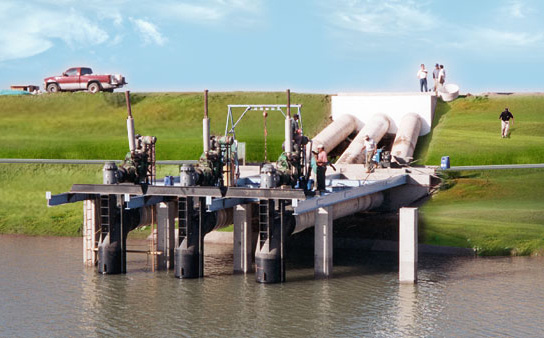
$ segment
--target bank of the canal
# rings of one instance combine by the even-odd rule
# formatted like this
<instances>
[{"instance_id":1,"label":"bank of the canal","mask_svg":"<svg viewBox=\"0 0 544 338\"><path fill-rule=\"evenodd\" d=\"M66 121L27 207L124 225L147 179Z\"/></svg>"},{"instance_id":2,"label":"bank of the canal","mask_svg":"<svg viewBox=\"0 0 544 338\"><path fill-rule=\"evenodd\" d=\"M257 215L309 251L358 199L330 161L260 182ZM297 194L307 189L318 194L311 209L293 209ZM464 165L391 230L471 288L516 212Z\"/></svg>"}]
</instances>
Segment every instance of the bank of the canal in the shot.
<instances>
[{"instance_id":1,"label":"bank of the canal","mask_svg":"<svg viewBox=\"0 0 544 338\"><path fill-rule=\"evenodd\" d=\"M476 248L480 254L535 254L544 251L544 169L525 169L482 172L464 172L447 174L445 187L421 208L422 220L420 235L423 243ZM90 95L84 93L15 97L0 97L0 158L120 159L126 151L125 110L123 93ZM416 155L422 164L438 165L441 156L448 155L453 165L544 163L544 116L540 112L544 106L544 96L513 96L463 97L451 103L439 102L435 115L433 133L419 140ZM45 191L60 192L67 191L73 183L101 183L101 165L62 165L0 164L0 233L15 233L33 235L78 236L81 228L82 206L77 204L47 209L44 197ZM157 159L195 159L199 156L201 140L202 93L137 93L132 95L137 132L158 136ZM284 103L285 93L212 93L209 98L213 132L220 134L224 129L227 104L258 103ZM330 110L329 95L299 94L294 93L291 101L303 104L304 127L307 134L313 135L327 123ZM259 114L249 117L246 128L237 129L237 138L247 142L249 160L262 161L264 146L263 117ZM282 140L283 120L268 118L268 158L277 157ZM517 119L510 139L500 139L498 115L507 105ZM177 173L176 166L159 167L158 176Z\"/></svg>"}]
</instances>

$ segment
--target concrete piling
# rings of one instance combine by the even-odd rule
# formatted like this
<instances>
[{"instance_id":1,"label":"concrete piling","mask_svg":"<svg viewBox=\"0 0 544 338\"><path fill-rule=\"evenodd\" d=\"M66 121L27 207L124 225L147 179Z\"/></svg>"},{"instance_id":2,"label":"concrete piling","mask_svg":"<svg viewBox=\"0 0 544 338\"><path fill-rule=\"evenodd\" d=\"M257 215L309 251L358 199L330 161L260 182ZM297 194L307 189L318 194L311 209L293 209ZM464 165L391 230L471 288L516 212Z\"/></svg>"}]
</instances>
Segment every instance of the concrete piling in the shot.
<instances>
[{"instance_id":1,"label":"concrete piling","mask_svg":"<svg viewBox=\"0 0 544 338\"><path fill-rule=\"evenodd\" d=\"M249 204L237 205L234 209L234 244L233 242L234 270L235 273L247 273L253 271L253 237L252 214L253 204Z\"/></svg>"},{"instance_id":2,"label":"concrete piling","mask_svg":"<svg viewBox=\"0 0 544 338\"><path fill-rule=\"evenodd\" d=\"M399 212L399 281L402 283L416 283L417 281L418 244L418 208L401 208Z\"/></svg>"},{"instance_id":3,"label":"concrete piling","mask_svg":"<svg viewBox=\"0 0 544 338\"><path fill-rule=\"evenodd\" d=\"M175 232L175 219L177 215L177 203L173 202L162 202L157 205L157 254L153 256L156 260L156 265L158 270L168 270L174 268Z\"/></svg>"},{"instance_id":4,"label":"concrete piling","mask_svg":"<svg viewBox=\"0 0 544 338\"><path fill-rule=\"evenodd\" d=\"M314 256L314 260L315 278L328 278L332 276L333 262L333 207L326 207L324 208L320 208L316 211L315 224Z\"/></svg>"}]
</instances>

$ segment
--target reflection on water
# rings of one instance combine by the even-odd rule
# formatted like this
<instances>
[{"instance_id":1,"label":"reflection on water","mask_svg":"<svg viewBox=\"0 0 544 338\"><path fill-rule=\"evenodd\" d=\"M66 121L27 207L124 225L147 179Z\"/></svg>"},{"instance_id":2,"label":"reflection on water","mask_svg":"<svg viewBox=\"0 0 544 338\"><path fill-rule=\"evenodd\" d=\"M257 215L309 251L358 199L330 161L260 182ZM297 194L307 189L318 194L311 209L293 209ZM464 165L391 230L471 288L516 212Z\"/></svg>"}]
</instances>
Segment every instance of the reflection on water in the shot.
<instances>
[{"instance_id":1,"label":"reflection on water","mask_svg":"<svg viewBox=\"0 0 544 338\"><path fill-rule=\"evenodd\" d=\"M82 265L81 239L59 238L39 238L0 236L0 336L170 336L174 335L197 336L379 336L542 336L544 292L544 258L482 258L420 257L418 285L409 285L397 283L397 261L394 254L378 253L335 252L334 279L314 281L311 254L289 259L287 274L288 283L273 285L256 284L253 275L232 275L232 251L222 246L206 246L205 279L177 280L171 272L149 272L150 265L145 255L129 255L127 275L103 276Z\"/></svg>"}]
</instances>

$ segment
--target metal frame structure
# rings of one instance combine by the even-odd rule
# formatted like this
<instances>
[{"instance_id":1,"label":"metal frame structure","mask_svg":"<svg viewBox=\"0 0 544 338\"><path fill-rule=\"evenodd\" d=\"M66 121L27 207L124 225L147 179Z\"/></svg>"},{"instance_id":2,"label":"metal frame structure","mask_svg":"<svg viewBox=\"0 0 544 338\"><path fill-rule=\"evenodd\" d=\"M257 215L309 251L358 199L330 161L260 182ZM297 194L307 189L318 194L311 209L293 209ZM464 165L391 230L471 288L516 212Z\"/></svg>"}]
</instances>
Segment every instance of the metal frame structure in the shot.
<instances>
[{"instance_id":1,"label":"metal frame structure","mask_svg":"<svg viewBox=\"0 0 544 338\"><path fill-rule=\"evenodd\" d=\"M285 104L278 104L274 105L266 104L261 104L259 105L228 105L228 112L226 124L225 129L225 136L230 135L228 134L235 136L235 128L242 119L248 112L252 110L269 111L280 111L285 119L286 113L281 109L289 107ZM301 113L302 104L289 104L290 108L297 108L297 114L299 115L300 127L303 131L302 116L302 111ZM234 122L232 111L233 108L245 108L245 109L241 116ZM229 121L230 123L230 130L229 127Z\"/></svg>"}]
</instances>

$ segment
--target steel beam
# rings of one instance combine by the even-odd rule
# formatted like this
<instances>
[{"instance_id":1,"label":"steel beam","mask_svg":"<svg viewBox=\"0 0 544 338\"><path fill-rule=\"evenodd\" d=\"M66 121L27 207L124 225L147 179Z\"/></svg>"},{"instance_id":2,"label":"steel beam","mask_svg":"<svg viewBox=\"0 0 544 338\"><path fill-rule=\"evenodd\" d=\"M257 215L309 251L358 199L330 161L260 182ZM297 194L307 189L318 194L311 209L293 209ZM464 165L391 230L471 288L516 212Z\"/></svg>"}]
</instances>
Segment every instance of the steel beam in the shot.
<instances>
[{"instance_id":1,"label":"steel beam","mask_svg":"<svg viewBox=\"0 0 544 338\"><path fill-rule=\"evenodd\" d=\"M251 188L233 187L229 187L226 192L225 197L228 198L247 198L270 199L305 199L306 197L304 191L301 189L271 189Z\"/></svg>"},{"instance_id":2,"label":"steel beam","mask_svg":"<svg viewBox=\"0 0 544 338\"><path fill-rule=\"evenodd\" d=\"M64 193L55 195L51 195L51 193L47 191L46 196L47 201L48 199L48 206L55 206L69 203L73 203L86 200L98 198L98 194L90 194L68 193Z\"/></svg>"},{"instance_id":3,"label":"steel beam","mask_svg":"<svg viewBox=\"0 0 544 338\"><path fill-rule=\"evenodd\" d=\"M231 208L236 206L253 202L255 202L258 200L239 198L216 198L211 201L211 202L212 203L207 205L207 211L210 212Z\"/></svg>"},{"instance_id":4,"label":"steel beam","mask_svg":"<svg viewBox=\"0 0 544 338\"><path fill-rule=\"evenodd\" d=\"M129 209L134 209L158 204L162 202L167 202L165 201L169 199L168 197L160 196L134 196L136 197L131 197L131 198L127 203L126 208Z\"/></svg>"}]
</instances>

